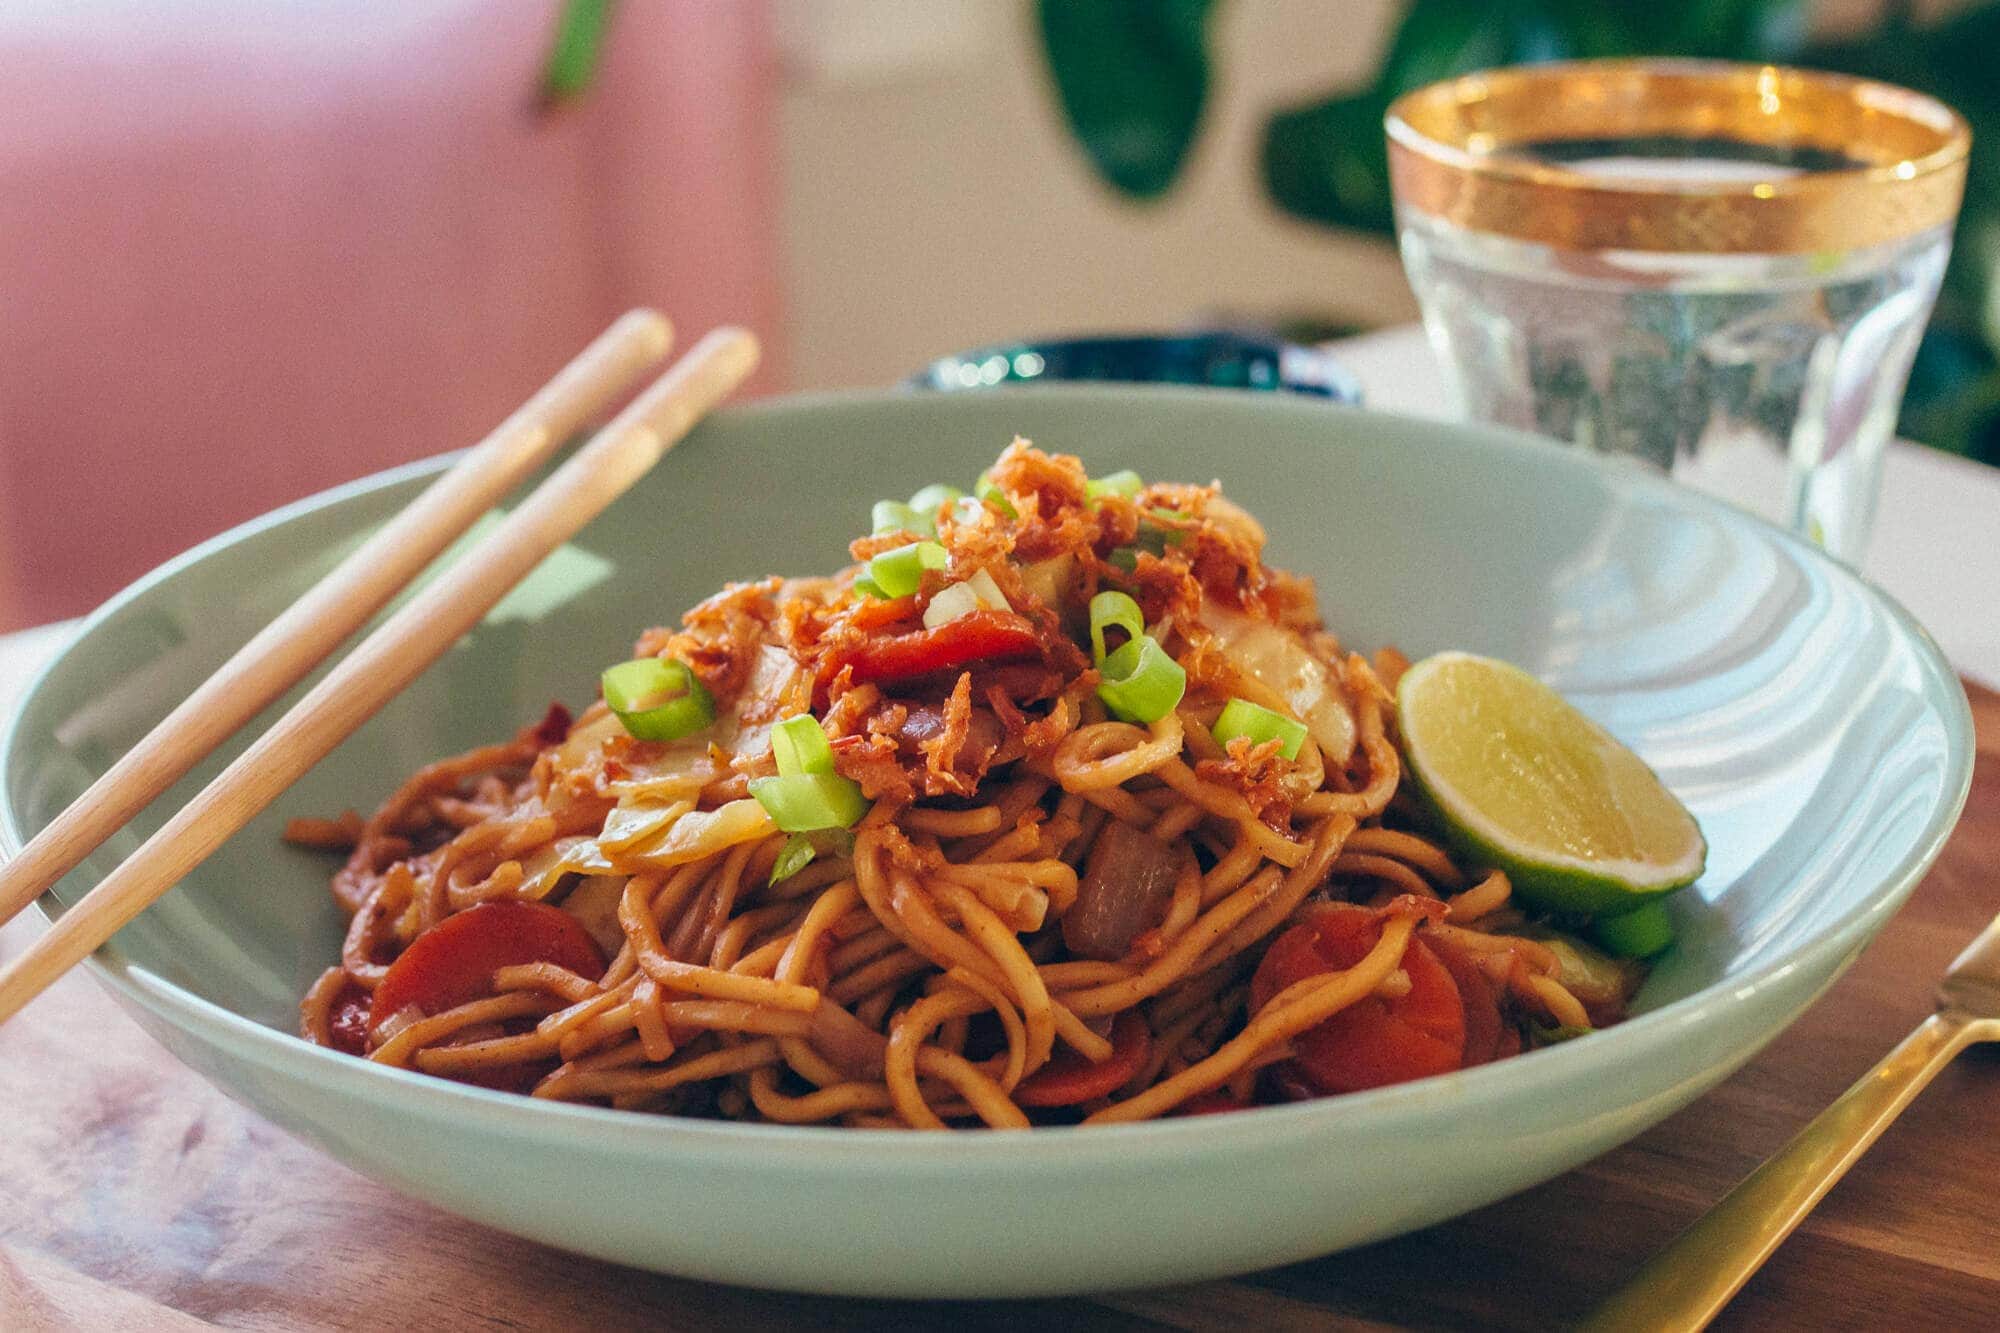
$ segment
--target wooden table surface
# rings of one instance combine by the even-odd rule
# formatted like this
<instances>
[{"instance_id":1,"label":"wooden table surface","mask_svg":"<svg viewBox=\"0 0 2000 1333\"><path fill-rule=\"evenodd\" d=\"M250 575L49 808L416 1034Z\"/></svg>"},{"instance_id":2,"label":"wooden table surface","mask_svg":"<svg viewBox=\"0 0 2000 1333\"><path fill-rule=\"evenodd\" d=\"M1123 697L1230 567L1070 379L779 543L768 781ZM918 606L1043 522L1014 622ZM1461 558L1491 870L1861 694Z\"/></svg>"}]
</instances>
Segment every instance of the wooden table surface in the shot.
<instances>
[{"instance_id":1,"label":"wooden table surface","mask_svg":"<svg viewBox=\"0 0 2000 1333\"><path fill-rule=\"evenodd\" d=\"M1941 861L1861 960L1821 1002L1733 1079L1642 1137L1557 1180L1457 1220L1398 1240L1236 1280L1078 1300L953 1306L831 1300L742 1291L660 1277L567 1255L460 1220L350 1173L225 1099L143 1036L84 975L71 975L0 1035L0 1329L392 1328L463 1329L761 1326L1043 1328L1422 1326L1544 1328L1578 1315L1832 1099L1929 1011L1933 980L2000 905L2000 695L1973 687L1980 753L1971 803ZM1938 1079L1742 1293L1718 1328L2000 1328L2000 1060L1977 1049ZM0 958L20 949L40 926L20 921L0 933Z\"/></svg>"}]
</instances>

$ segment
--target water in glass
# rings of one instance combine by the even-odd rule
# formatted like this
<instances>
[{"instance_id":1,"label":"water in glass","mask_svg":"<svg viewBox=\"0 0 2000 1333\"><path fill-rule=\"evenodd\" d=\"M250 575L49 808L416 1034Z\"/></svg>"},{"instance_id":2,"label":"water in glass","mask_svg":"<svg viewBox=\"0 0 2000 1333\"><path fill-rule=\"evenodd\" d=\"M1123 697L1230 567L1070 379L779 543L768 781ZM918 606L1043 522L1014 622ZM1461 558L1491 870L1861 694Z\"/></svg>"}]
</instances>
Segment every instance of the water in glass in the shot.
<instances>
[{"instance_id":1,"label":"water in glass","mask_svg":"<svg viewBox=\"0 0 2000 1333\"><path fill-rule=\"evenodd\" d=\"M1949 256L1950 228L1940 226L1874 249L1818 254L1571 252L1463 228L1406 208L1398 214L1403 255L1431 335L1464 413L1656 463L1692 485L1744 500L1850 561L1859 561L1871 519L1882 461L1911 361ZM1710 141L1600 140L1548 145L1536 155L1622 183L1740 182L1853 164L1833 153L1785 154L1767 147Z\"/></svg>"}]
</instances>

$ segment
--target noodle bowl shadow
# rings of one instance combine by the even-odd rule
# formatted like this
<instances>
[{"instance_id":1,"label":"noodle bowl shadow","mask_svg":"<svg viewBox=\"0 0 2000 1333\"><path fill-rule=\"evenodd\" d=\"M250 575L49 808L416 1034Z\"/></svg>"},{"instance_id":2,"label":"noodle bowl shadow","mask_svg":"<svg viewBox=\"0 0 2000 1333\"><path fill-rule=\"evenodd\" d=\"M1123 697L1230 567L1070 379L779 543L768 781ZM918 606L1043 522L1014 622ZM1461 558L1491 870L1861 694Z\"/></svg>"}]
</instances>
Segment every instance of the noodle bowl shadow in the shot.
<instances>
[{"instance_id":1,"label":"noodle bowl shadow","mask_svg":"<svg viewBox=\"0 0 2000 1333\"><path fill-rule=\"evenodd\" d=\"M1719 1082L1813 1002L1900 904L1942 845L1970 784L1970 714L1952 671L1906 612L1805 545L1749 516L1637 471L1496 430L1413 421L1247 393L1081 385L950 396L883 394L774 401L717 415L401 697L92 960L97 976L150 1033L224 1091L363 1172L478 1221L575 1251L684 1276L816 1292L924 1297L1025 1296L1197 1280L1301 1259L1430 1224L1547 1179L1638 1133ZM1626 1025L1510 1061L1340 1099L1179 1121L1007 1134L903 1134L694 1121L532 1101L354 1061L295 1038L297 997L340 944L323 858L279 844L284 819L369 803L421 763L503 734L556 699L587 702L599 667L726 580L837 568L873 500L936 480L968 482L1016 432L1105 472L1131 466L1150 478L1219 479L1271 532L1270 560L1315 577L1328 626L1359 649L1393 641L1414 657L1449 646L1506 657L1538 672L1643 755L1699 816L1712 844L1707 875L1674 903L1682 940L1654 972ZM436 459L310 499L218 538L144 578L95 614L29 692L0 749L0 840L15 849L242 642L446 464ZM43 900L59 914L239 750L232 744Z\"/></svg>"}]
</instances>

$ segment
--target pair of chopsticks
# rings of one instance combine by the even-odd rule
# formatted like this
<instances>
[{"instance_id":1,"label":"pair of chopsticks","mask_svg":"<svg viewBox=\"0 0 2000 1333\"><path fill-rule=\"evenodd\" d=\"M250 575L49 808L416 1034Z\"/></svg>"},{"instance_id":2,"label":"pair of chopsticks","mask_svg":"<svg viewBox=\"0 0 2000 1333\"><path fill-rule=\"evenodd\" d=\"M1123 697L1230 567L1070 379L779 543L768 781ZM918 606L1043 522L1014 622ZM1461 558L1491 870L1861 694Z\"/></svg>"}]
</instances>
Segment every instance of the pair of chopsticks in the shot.
<instances>
[{"instance_id":1,"label":"pair of chopsticks","mask_svg":"<svg viewBox=\"0 0 2000 1333\"><path fill-rule=\"evenodd\" d=\"M757 341L743 329L713 331L634 399L502 521L489 536L387 619L261 737L0 973L0 1023L10 1017L185 876L426 669L536 566L638 480L703 417L744 381L759 361ZM4 866L0 866L0 925L23 909L255 714L311 670L461 534L663 357L672 341L669 323L653 311L626 314L388 524L250 641Z\"/></svg>"}]
</instances>

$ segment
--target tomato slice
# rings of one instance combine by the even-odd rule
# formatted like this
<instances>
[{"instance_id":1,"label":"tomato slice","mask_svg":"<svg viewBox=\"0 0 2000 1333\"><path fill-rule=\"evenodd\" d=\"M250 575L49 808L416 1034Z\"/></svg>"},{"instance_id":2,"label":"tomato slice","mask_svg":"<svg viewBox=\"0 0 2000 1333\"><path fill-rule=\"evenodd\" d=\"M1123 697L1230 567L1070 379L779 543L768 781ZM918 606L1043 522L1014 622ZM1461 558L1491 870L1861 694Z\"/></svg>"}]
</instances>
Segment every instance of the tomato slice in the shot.
<instances>
[{"instance_id":1,"label":"tomato slice","mask_svg":"<svg viewBox=\"0 0 2000 1333\"><path fill-rule=\"evenodd\" d=\"M1136 1011L1126 1010L1117 1015L1111 1034L1113 1050L1102 1063L1093 1064L1071 1047L1061 1047L1042 1068L1014 1088L1013 1099L1023 1107L1054 1107L1074 1105L1110 1095L1136 1074L1151 1053L1151 1031Z\"/></svg>"},{"instance_id":2,"label":"tomato slice","mask_svg":"<svg viewBox=\"0 0 2000 1333\"><path fill-rule=\"evenodd\" d=\"M891 682L964 668L974 662L1016 660L1040 654L1040 639L1032 623L1017 613L979 609L930 629L868 640L855 647L846 659L855 684Z\"/></svg>"},{"instance_id":3,"label":"tomato slice","mask_svg":"<svg viewBox=\"0 0 2000 1333\"><path fill-rule=\"evenodd\" d=\"M492 974L501 967L547 960L595 981L607 966L594 940L574 918L557 908L538 902L497 901L482 904L448 917L417 937L390 967L374 993L368 1028L372 1036L391 1015L413 1006L430 1016L492 994Z\"/></svg>"},{"instance_id":4,"label":"tomato slice","mask_svg":"<svg viewBox=\"0 0 2000 1333\"><path fill-rule=\"evenodd\" d=\"M1444 940L1430 938L1423 941L1449 973L1458 989L1464 1008L1465 1042L1462 1065L1468 1067L1490 1062L1501 1055L1503 1026L1495 988L1467 951Z\"/></svg>"},{"instance_id":5,"label":"tomato slice","mask_svg":"<svg viewBox=\"0 0 2000 1333\"><path fill-rule=\"evenodd\" d=\"M1453 977L1425 942L1413 937L1402 961L1412 987L1406 995L1393 999L1369 995L1296 1038L1298 1072L1323 1094L1343 1093L1412 1080L1461 1067L1466 1046L1466 1008ZM1382 924L1378 914L1352 905L1332 905L1319 910L1275 940L1252 979L1252 1004L1259 1009L1283 989L1310 976L1353 967L1379 942Z\"/></svg>"}]
</instances>

